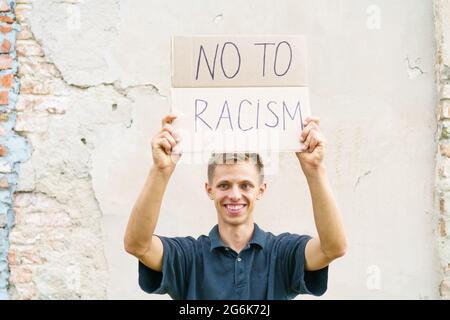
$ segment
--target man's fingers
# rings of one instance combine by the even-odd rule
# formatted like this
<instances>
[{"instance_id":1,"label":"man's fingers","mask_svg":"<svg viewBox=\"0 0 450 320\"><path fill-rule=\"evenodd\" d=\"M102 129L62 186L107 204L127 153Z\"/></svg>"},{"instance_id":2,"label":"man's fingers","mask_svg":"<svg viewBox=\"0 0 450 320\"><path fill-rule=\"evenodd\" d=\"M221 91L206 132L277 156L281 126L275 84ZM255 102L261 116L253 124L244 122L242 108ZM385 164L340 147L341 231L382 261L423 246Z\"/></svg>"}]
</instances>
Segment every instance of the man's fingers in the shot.
<instances>
[{"instance_id":1,"label":"man's fingers","mask_svg":"<svg viewBox=\"0 0 450 320\"><path fill-rule=\"evenodd\" d=\"M309 149L311 140L312 140L313 136L313 131L310 131L304 142L304 149L305 151Z\"/></svg>"},{"instance_id":2,"label":"man's fingers","mask_svg":"<svg viewBox=\"0 0 450 320\"><path fill-rule=\"evenodd\" d=\"M312 116L310 116L306 118L304 122L304 126L307 126L310 122L314 122L318 125L320 125L320 118L318 117Z\"/></svg>"},{"instance_id":3,"label":"man's fingers","mask_svg":"<svg viewBox=\"0 0 450 320\"><path fill-rule=\"evenodd\" d=\"M173 133L175 129L174 128L171 124L165 123L167 124L164 124L161 131L166 131L172 134Z\"/></svg>"},{"instance_id":4,"label":"man's fingers","mask_svg":"<svg viewBox=\"0 0 450 320\"><path fill-rule=\"evenodd\" d=\"M164 130L161 134L162 137L164 138L170 143L171 147L175 147L177 143L175 139L169 132L165 131Z\"/></svg>"},{"instance_id":5,"label":"man's fingers","mask_svg":"<svg viewBox=\"0 0 450 320\"><path fill-rule=\"evenodd\" d=\"M313 152L315 148L319 145L325 145L325 139L320 133L315 130L311 131L307 138L307 139L304 144L305 147L304 150L309 150L309 152Z\"/></svg>"},{"instance_id":6,"label":"man's fingers","mask_svg":"<svg viewBox=\"0 0 450 320\"><path fill-rule=\"evenodd\" d=\"M170 133L175 140L175 141L179 142L181 139L180 135L179 134L175 128L170 124L165 124L162 129L161 132L165 132L165 131Z\"/></svg>"},{"instance_id":7,"label":"man's fingers","mask_svg":"<svg viewBox=\"0 0 450 320\"><path fill-rule=\"evenodd\" d=\"M165 138L161 138L160 142L159 140L159 145L163 148L166 153L166 154L170 154L172 149L172 147L169 141Z\"/></svg>"},{"instance_id":8,"label":"man's fingers","mask_svg":"<svg viewBox=\"0 0 450 320\"><path fill-rule=\"evenodd\" d=\"M157 149L155 148L159 148L163 149L168 155L171 152L173 147L177 144L174 138L167 132L163 132L159 134L158 134L152 142L152 148Z\"/></svg>"},{"instance_id":9,"label":"man's fingers","mask_svg":"<svg viewBox=\"0 0 450 320\"><path fill-rule=\"evenodd\" d=\"M300 139L302 142L306 140L307 137L311 131L312 130L319 130L319 129L318 125L314 122L311 122L303 129L301 134Z\"/></svg>"},{"instance_id":10,"label":"man's fingers","mask_svg":"<svg viewBox=\"0 0 450 320\"><path fill-rule=\"evenodd\" d=\"M171 114L167 115L167 116L163 118L162 122L162 126L163 128L165 124L171 124L173 120L177 118L178 117L174 114Z\"/></svg>"},{"instance_id":11,"label":"man's fingers","mask_svg":"<svg viewBox=\"0 0 450 320\"><path fill-rule=\"evenodd\" d=\"M309 149L311 152L314 151L315 147L320 143L320 137L317 135L313 135L309 144Z\"/></svg>"}]
</instances>

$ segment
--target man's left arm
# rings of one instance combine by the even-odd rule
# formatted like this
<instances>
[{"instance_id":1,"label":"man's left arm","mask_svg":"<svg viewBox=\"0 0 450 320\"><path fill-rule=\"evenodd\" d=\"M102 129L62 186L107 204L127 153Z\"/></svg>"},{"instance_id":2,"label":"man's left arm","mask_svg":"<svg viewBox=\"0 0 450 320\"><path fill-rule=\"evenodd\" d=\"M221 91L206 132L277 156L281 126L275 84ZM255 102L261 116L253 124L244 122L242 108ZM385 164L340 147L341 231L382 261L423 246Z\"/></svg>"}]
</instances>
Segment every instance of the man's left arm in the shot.
<instances>
[{"instance_id":1,"label":"man's left arm","mask_svg":"<svg viewBox=\"0 0 450 320\"><path fill-rule=\"evenodd\" d=\"M319 119L315 117L310 117L305 120L304 127L300 139L305 145L303 152L296 153L307 181L311 195L314 214L315 224L318 232L318 236L309 240L305 248L305 270L310 271L318 270L324 268L333 260L344 255L346 251L347 242L340 211L333 196L323 161L325 150L325 140L319 128Z\"/></svg>"}]
</instances>

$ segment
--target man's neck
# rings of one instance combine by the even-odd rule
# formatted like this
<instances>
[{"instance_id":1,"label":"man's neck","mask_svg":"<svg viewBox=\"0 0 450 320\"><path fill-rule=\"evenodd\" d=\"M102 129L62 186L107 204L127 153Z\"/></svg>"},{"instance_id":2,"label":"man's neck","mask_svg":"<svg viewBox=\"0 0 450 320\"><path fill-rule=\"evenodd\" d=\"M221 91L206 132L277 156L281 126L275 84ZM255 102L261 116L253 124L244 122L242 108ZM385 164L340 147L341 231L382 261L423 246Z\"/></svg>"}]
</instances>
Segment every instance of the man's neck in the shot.
<instances>
[{"instance_id":1,"label":"man's neck","mask_svg":"<svg viewBox=\"0 0 450 320\"><path fill-rule=\"evenodd\" d=\"M219 234L222 241L233 250L238 253L246 246L251 239L253 235L254 229L254 224L252 220L248 223L235 226L223 224L219 223Z\"/></svg>"}]
</instances>

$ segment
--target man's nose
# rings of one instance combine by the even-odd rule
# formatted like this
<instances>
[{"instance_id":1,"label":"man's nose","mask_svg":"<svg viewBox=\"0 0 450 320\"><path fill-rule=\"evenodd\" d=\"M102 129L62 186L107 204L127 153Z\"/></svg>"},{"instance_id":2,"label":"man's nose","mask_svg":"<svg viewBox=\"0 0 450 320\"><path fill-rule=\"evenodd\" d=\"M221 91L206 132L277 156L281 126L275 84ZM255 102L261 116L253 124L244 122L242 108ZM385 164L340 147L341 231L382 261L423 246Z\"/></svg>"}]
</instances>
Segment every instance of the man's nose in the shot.
<instances>
[{"instance_id":1,"label":"man's nose","mask_svg":"<svg viewBox=\"0 0 450 320\"><path fill-rule=\"evenodd\" d=\"M241 194L238 186L233 186L231 190L230 191L229 197L233 200L239 200L241 198Z\"/></svg>"}]
</instances>

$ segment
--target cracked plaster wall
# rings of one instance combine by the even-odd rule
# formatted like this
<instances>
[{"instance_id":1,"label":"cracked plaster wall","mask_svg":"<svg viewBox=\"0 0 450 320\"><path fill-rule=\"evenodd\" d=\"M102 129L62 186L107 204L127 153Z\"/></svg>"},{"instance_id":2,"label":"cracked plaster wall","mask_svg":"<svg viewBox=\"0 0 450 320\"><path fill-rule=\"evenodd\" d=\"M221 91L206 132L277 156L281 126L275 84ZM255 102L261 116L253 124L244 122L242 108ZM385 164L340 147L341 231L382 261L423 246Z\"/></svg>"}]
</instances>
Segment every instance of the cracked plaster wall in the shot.
<instances>
[{"instance_id":1,"label":"cracked plaster wall","mask_svg":"<svg viewBox=\"0 0 450 320\"><path fill-rule=\"evenodd\" d=\"M440 276L433 211L435 104L433 6L426 0L386 1L335 0L269 1L211 1L77 0L18 0L16 15L22 29L18 37L20 92L15 130L28 140L31 150L30 160L22 164L14 201L16 224L10 235L10 297L18 298L161 298L140 292L137 283L137 261L123 252L122 239L129 213L151 164L150 139L159 127L162 116L168 112L170 36L174 34L219 33L241 34L300 33L309 35L309 70L312 109L322 120L322 128L330 143L326 160L331 182L343 213L350 244L348 256L332 264L327 298L437 298ZM278 174L268 177L269 191L257 208L256 220L265 230L315 234L308 191L294 155L282 154ZM165 197L157 232L169 236L206 234L215 222L215 211L202 190L206 166L179 164Z\"/></svg>"},{"instance_id":2,"label":"cracked plaster wall","mask_svg":"<svg viewBox=\"0 0 450 320\"><path fill-rule=\"evenodd\" d=\"M440 267L443 279L440 285L440 294L445 299L450 299L450 202L450 188L449 184L450 156L450 117L449 113L450 103L450 1L435 0L435 13L437 52L436 65L436 77L438 101L437 107L438 129L436 135L439 141L439 146L436 158L436 174L435 197L436 218L438 219L438 239L440 255Z\"/></svg>"}]
</instances>

